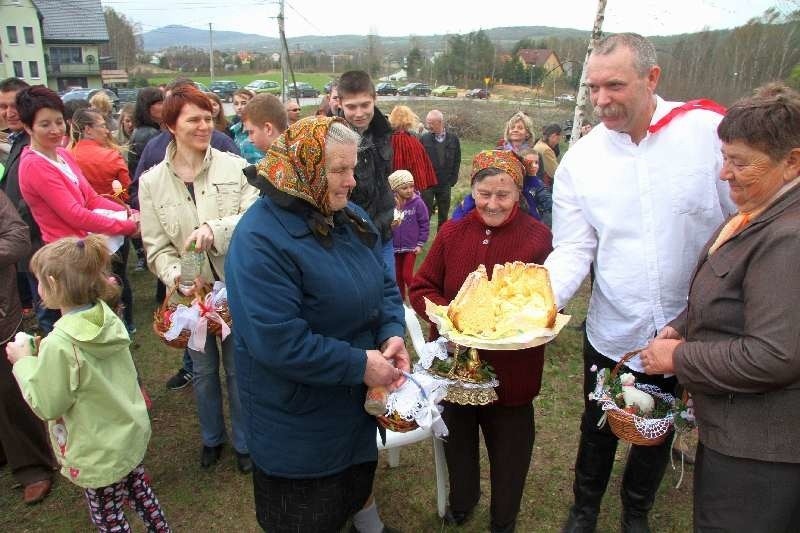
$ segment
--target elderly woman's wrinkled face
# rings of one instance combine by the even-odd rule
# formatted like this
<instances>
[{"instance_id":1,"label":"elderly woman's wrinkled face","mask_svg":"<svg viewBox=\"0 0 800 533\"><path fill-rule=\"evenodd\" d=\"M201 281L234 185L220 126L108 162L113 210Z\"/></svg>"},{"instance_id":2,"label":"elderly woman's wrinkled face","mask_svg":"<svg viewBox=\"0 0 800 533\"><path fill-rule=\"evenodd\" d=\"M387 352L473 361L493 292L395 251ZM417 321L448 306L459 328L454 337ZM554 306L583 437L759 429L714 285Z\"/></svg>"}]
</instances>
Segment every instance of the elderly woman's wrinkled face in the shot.
<instances>
[{"instance_id":1,"label":"elderly woman's wrinkled face","mask_svg":"<svg viewBox=\"0 0 800 533\"><path fill-rule=\"evenodd\" d=\"M749 212L765 206L769 201L781 188L785 184L798 176L798 160L800 156L800 148L794 150L781 161L775 162L767 154L740 141L722 144L723 164L720 178L729 183L731 198L741 212Z\"/></svg>"},{"instance_id":2,"label":"elderly woman's wrinkled face","mask_svg":"<svg viewBox=\"0 0 800 533\"><path fill-rule=\"evenodd\" d=\"M340 144L336 143L326 146L325 157L328 202L331 210L336 211L343 209L347 204L350 194L356 183L354 176L354 171L357 160L357 146L353 144Z\"/></svg>"},{"instance_id":3,"label":"elderly woman's wrinkled face","mask_svg":"<svg viewBox=\"0 0 800 533\"><path fill-rule=\"evenodd\" d=\"M496 175L488 176L477 182L472 187L472 193L477 209L487 226L499 226L509 217L514 207L519 201L519 189L510 175L506 173L501 173Z\"/></svg>"},{"instance_id":4,"label":"elderly woman's wrinkled face","mask_svg":"<svg viewBox=\"0 0 800 533\"><path fill-rule=\"evenodd\" d=\"M508 137L510 142L516 144L522 143L528 140L529 136L528 132L525 127L523 121L519 120L511 125L508 131Z\"/></svg>"},{"instance_id":5,"label":"elderly woman's wrinkled face","mask_svg":"<svg viewBox=\"0 0 800 533\"><path fill-rule=\"evenodd\" d=\"M208 147L210 142L213 129L213 119L210 111L203 109L192 103L185 103L174 126L169 129L174 136L176 142L179 146L205 152Z\"/></svg>"}]
</instances>

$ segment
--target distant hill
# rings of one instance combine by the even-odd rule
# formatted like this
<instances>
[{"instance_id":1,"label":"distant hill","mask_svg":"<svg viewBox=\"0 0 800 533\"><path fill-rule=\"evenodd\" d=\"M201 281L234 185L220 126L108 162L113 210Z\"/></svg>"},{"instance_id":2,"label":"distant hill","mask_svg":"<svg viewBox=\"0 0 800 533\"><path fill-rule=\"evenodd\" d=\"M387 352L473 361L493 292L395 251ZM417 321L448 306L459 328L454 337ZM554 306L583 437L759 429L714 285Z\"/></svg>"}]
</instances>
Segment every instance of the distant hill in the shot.
<instances>
[{"instance_id":1,"label":"distant hill","mask_svg":"<svg viewBox=\"0 0 800 533\"><path fill-rule=\"evenodd\" d=\"M142 34L144 49L152 52L175 46L187 46L199 48L207 48L209 43L209 34L206 30L177 25L171 25L146 32ZM518 41L524 38L538 39L555 36L560 37L589 37L589 32L575 29L538 26L527 26L523 27L503 27L483 30L493 42L505 48L510 48ZM368 37L360 35L315 36L310 35L287 39L290 50L300 49L309 51L322 50L331 53L336 53L365 48ZM230 31L213 31L214 49L231 51L236 50L248 50L268 52L279 51L279 40L275 38L254 34L248 34ZM405 50L409 48L410 37L388 37L380 36L380 44L386 51ZM413 36L426 48L432 50L443 49L446 35L432 35L430 36Z\"/></svg>"}]
</instances>

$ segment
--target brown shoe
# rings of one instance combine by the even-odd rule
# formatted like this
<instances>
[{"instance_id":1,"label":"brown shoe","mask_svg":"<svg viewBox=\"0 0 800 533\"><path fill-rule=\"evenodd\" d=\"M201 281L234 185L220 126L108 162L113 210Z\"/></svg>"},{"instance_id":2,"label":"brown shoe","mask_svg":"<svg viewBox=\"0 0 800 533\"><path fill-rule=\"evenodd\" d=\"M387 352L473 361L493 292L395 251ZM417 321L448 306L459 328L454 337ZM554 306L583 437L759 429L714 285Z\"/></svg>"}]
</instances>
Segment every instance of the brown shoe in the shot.
<instances>
[{"instance_id":1,"label":"brown shoe","mask_svg":"<svg viewBox=\"0 0 800 533\"><path fill-rule=\"evenodd\" d=\"M23 500L26 505L32 505L41 502L50 492L52 484L51 480L45 479L28 485L24 487L24 491Z\"/></svg>"}]
</instances>

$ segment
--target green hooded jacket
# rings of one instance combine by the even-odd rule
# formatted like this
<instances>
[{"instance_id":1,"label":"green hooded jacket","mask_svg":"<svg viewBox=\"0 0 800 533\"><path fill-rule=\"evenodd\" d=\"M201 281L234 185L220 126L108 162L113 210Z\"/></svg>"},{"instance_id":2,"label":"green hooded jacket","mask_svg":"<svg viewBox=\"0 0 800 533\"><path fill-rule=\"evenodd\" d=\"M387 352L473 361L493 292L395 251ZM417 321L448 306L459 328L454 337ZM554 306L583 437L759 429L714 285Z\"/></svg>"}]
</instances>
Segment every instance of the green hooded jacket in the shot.
<instances>
[{"instance_id":1,"label":"green hooded jacket","mask_svg":"<svg viewBox=\"0 0 800 533\"><path fill-rule=\"evenodd\" d=\"M99 302L89 309L66 314L55 323L53 332L41 341L38 356L22 357L12 369L25 399L35 413L47 422L53 450L62 468L62 474L80 487L99 488L118 482L142 462L151 434L150 422L144 400L137 383L137 376L129 349L130 340L124 324L104 302Z\"/></svg>"}]
</instances>

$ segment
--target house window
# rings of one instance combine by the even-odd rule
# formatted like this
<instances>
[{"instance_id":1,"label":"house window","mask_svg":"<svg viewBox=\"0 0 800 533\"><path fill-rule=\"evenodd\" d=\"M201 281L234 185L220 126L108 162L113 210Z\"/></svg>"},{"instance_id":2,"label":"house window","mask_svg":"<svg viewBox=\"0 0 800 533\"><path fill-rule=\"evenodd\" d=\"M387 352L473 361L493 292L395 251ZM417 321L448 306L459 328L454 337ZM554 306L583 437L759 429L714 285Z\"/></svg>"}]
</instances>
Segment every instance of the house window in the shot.
<instances>
[{"instance_id":1,"label":"house window","mask_svg":"<svg viewBox=\"0 0 800 533\"><path fill-rule=\"evenodd\" d=\"M34 37L33 28L31 27L23 27L23 29L25 44L34 44Z\"/></svg>"},{"instance_id":2,"label":"house window","mask_svg":"<svg viewBox=\"0 0 800 533\"><path fill-rule=\"evenodd\" d=\"M83 63L82 48L80 47L50 47L50 60L53 65L63 64L79 64Z\"/></svg>"},{"instance_id":3,"label":"house window","mask_svg":"<svg viewBox=\"0 0 800 533\"><path fill-rule=\"evenodd\" d=\"M37 79L41 76L39 76L39 71L38 62L36 61L29 61L30 78Z\"/></svg>"},{"instance_id":4,"label":"house window","mask_svg":"<svg viewBox=\"0 0 800 533\"><path fill-rule=\"evenodd\" d=\"M19 42L18 37L17 30L16 26L7 26L7 30L8 40L9 44L18 44Z\"/></svg>"},{"instance_id":5,"label":"house window","mask_svg":"<svg viewBox=\"0 0 800 533\"><path fill-rule=\"evenodd\" d=\"M15 77L19 78L23 78L24 76L23 69L23 65L22 61L13 61L13 68Z\"/></svg>"}]
</instances>

